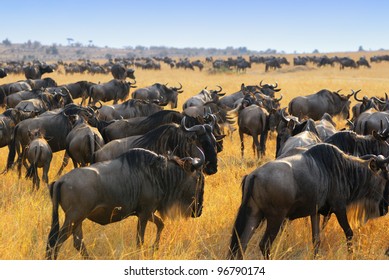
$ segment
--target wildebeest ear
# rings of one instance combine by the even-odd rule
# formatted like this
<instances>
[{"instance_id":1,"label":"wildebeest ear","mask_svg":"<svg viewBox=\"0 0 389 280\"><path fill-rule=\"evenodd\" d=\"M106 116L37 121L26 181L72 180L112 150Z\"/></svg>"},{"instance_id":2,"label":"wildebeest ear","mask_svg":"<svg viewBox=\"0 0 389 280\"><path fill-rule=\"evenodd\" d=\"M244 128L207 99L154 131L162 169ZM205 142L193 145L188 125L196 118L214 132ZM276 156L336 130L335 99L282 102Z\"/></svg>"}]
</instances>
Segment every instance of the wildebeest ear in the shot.
<instances>
[{"instance_id":1,"label":"wildebeest ear","mask_svg":"<svg viewBox=\"0 0 389 280\"><path fill-rule=\"evenodd\" d=\"M375 159L371 159L369 162L369 167L372 171L376 173L377 172L381 169L379 167L376 160Z\"/></svg>"}]
</instances>

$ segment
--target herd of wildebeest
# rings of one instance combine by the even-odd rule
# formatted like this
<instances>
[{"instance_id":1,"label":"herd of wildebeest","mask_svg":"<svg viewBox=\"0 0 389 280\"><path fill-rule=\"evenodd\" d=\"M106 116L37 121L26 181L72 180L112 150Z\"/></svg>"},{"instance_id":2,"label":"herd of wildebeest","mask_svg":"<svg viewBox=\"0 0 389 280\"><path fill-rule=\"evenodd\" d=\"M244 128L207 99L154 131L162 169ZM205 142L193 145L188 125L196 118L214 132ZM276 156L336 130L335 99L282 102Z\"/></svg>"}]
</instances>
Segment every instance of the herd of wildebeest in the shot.
<instances>
[{"instance_id":1,"label":"herd of wildebeest","mask_svg":"<svg viewBox=\"0 0 389 280\"><path fill-rule=\"evenodd\" d=\"M228 259L241 259L255 230L266 219L266 229L259 246L265 258L269 259L271 246L285 221L310 216L315 256L318 252L320 241L320 231L334 213L346 237L348 248L351 254L353 233L347 217L347 207L356 202L365 212L365 219L386 215L388 211L389 193L388 174L389 152L389 96L358 97L359 90L342 93L325 89L313 94L293 98L286 108L281 108L280 102L283 96L278 84L259 83L252 85L241 84L238 92L226 95L221 86L211 89L205 88L185 101L182 108L177 108L177 101L184 89L180 83L174 86L158 83L142 88L137 88L134 69L124 59L107 62L104 67L88 62L69 64L60 61L67 73L79 73L80 69L103 69L114 77L110 82L96 84L88 81L59 85L51 78L41 76L56 70L55 66L36 61L27 65L11 62L0 67L0 78L17 73L16 67L25 74L26 80L0 85L0 103L6 109L0 116L0 147L8 146L9 152L4 173L16 168L20 179L23 165L26 169L26 177L32 178L32 188L40 188L39 168L43 168L42 179L48 187L53 204L51 229L47 240L46 259L56 259L62 243L73 234L74 246L84 258L90 258L83 240L82 223L86 218L103 225L119 221L129 216L138 216L137 246L143 245L146 225L149 220L158 227L153 247L157 250L164 225L162 218L169 216L169 208L178 205L183 216L199 217L202 212L205 175L211 176L218 171L218 155L223 149L223 139L238 130L241 142L241 155L244 156L244 136L251 136L254 154L259 158L264 156L269 132L277 133L275 159L265 163L242 179L242 200L231 232ZM65 156L56 181L49 182L48 173L53 153L65 150ZM234 67L242 69L241 63L266 63L266 70L284 62L275 57L265 59L252 56L249 61L238 58ZM340 63L340 68L349 67L346 59L322 56L317 59L317 65ZM232 67L232 59L220 60L206 59L215 67ZM336 115L348 121L349 129L338 130L333 119ZM293 63L300 66L313 58L297 57ZM160 59L173 67L190 60L171 61ZM71 158L75 169L61 175ZM365 58L349 64L370 67ZM59 204L65 213L63 225L59 225ZM387 56L370 58L371 63L389 59ZM102 105L111 100L114 105ZM352 99L357 102L350 109ZM320 215L324 220L320 226Z\"/></svg>"}]
</instances>

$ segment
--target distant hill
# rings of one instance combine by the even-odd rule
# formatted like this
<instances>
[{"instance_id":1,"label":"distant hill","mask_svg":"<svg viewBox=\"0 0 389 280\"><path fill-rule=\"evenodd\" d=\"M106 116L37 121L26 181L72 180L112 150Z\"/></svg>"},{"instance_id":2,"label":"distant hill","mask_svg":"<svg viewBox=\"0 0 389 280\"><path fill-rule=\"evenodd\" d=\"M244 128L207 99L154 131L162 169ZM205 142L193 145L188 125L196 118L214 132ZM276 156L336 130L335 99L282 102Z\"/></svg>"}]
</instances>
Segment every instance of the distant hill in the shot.
<instances>
[{"instance_id":1,"label":"distant hill","mask_svg":"<svg viewBox=\"0 0 389 280\"><path fill-rule=\"evenodd\" d=\"M147 47L143 46L129 47L120 49L107 47L85 46L77 43L66 46L54 44L50 45L43 45L37 41L20 44L12 44L9 40L4 40L0 45L0 61L15 60L23 60L30 61L35 59L47 61L60 59L64 60L93 59L106 59L118 57L155 57L153 56L163 57L168 56L173 57L220 56L230 56L268 54L282 54L273 49L269 49L264 51L255 51L249 50L245 47L234 48L232 47L226 47L225 49L207 48L178 48L159 46L153 46Z\"/></svg>"}]
</instances>

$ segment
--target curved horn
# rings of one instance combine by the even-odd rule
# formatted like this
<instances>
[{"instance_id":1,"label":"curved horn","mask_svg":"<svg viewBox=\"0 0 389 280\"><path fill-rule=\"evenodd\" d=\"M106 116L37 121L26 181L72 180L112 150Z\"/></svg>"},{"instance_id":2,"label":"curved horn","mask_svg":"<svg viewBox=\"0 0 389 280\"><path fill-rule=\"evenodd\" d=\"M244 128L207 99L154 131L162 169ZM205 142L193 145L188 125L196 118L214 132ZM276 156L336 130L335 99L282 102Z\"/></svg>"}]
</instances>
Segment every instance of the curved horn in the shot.
<instances>
[{"instance_id":1,"label":"curved horn","mask_svg":"<svg viewBox=\"0 0 389 280\"><path fill-rule=\"evenodd\" d=\"M260 87L263 87L262 83L263 81L262 79L260 82Z\"/></svg>"},{"instance_id":2,"label":"curved horn","mask_svg":"<svg viewBox=\"0 0 389 280\"><path fill-rule=\"evenodd\" d=\"M343 89L339 89L339 90L335 92L338 94L339 94L339 92Z\"/></svg>"},{"instance_id":3,"label":"curved horn","mask_svg":"<svg viewBox=\"0 0 389 280\"><path fill-rule=\"evenodd\" d=\"M363 99L359 99L357 96L357 93L361 91L362 90L357 90L359 91L355 92L352 90L351 89L353 96L354 94L354 99L359 102L363 102Z\"/></svg>"},{"instance_id":4,"label":"curved horn","mask_svg":"<svg viewBox=\"0 0 389 280\"><path fill-rule=\"evenodd\" d=\"M181 122L181 125L184 130L188 132L196 132L200 130L205 130L205 129L203 125L194 125L193 127L187 128L185 124L186 116L184 116Z\"/></svg>"},{"instance_id":5,"label":"curved horn","mask_svg":"<svg viewBox=\"0 0 389 280\"><path fill-rule=\"evenodd\" d=\"M215 92L220 93L222 91L222 87L218 85L216 86L220 89L219 90L215 90Z\"/></svg>"},{"instance_id":6,"label":"curved horn","mask_svg":"<svg viewBox=\"0 0 389 280\"><path fill-rule=\"evenodd\" d=\"M283 121L287 123L289 121L285 116L284 114L286 110L286 106L285 108L281 109L281 116L283 120Z\"/></svg>"},{"instance_id":7,"label":"curved horn","mask_svg":"<svg viewBox=\"0 0 389 280\"><path fill-rule=\"evenodd\" d=\"M368 155L364 155L360 157L359 158L363 160L370 160L372 158L377 158L377 156L373 154L366 154Z\"/></svg>"},{"instance_id":8,"label":"curved horn","mask_svg":"<svg viewBox=\"0 0 389 280\"><path fill-rule=\"evenodd\" d=\"M355 92L353 91L355 90L350 90L353 92L351 94L347 95L348 100L351 96L354 96L352 95L356 96L355 95L356 94L362 90L360 89Z\"/></svg>"},{"instance_id":9,"label":"curved horn","mask_svg":"<svg viewBox=\"0 0 389 280\"><path fill-rule=\"evenodd\" d=\"M175 88L175 90L181 90L183 86L182 85L180 82L178 82L180 86L179 88Z\"/></svg>"},{"instance_id":10,"label":"curved horn","mask_svg":"<svg viewBox=\"0 0 389 280\"><path fill-rule=\"evenodd\" d=\"M382 104L386 104L386 101L382 101L382 100L374 96L374 97L371 98L373 99L379 103Z\"/></svg>"},{"instance_id":11,"label":"curved horn","mask_svg":"<svg viewBox=\"0 0 389 280\"><path fill-rule=\"evenodd\" d=\"M274 100L276 102L278 102L282 100L283 96L281 93L281 97L277 99L275 97Z\"/></svg>"},{"instance_id":12,"label":"curved horn","mask_svg":"<svg viewBox=\"0 0 389 280\"><path fill-rule=\"evenodd\" d=\"M202 150L197 146L195 147L197 148L199 157L197 158L193 158L191 164L192 162L193 167L196 169L200 168L205 162L205 156Z\"/></svg>"},{"instance_id":13,"label":"curved horn","mask_svg":"<svg viewBox=\"0 0 389 280\"><path fill-rule=\"evenodd\" d=\"M276 81L275 85L272 85L273 88L277 88L278 87L278 83Z\"/></svg>"}]
</instances>

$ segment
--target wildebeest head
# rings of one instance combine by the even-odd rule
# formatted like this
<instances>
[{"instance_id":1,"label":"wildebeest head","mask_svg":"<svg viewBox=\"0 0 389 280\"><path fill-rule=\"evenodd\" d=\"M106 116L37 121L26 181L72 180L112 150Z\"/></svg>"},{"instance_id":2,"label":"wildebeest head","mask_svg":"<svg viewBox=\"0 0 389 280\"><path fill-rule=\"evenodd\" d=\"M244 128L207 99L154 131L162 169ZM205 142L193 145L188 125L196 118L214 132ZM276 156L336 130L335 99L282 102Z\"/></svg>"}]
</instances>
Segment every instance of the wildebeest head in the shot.
<instances>
[{"instance_id":1,"label":"wildebeest head","mask_svg":"<svg viewBox=\"0 0 389 280\"><path fill-rule=\"evenodd\" d=\"M337 106L338 110L339 108L340 114L344 119L349 119L349 114L351 101L349 100L351 96L353 96L355 93L353 90L352 93L348 95L339 94L340 89L339 91L333 92L334 96L338 97L338 100L334 99L334 104L336 109Z\"/></svg>"},{"instance_id":2,"label":"wildebeest head","mask_svg":"<svg viewBox=\"0 0 389 280\"><path fill-rule=\"evenodd\" d=\"M130 68L131 69L127 69L126 71L126 74L128 78L136 80L134 79L136 79L134 74L135 70Z\"/></svg>"},{"instance_id":3,"label":"wildebeest head","mask_svg":"<svg viewBox=\"0 0 389 280\"><path fill-rule=\"evenodd\" d=\"M204 172L208 175L216 174L217 170L217 142L215 137L213 134L213 128L210 124L198 125L193 126L188 128L185 124L185 116L182 120L181 125L182 129L187 132L195 132L195 137L196 145L201 149L204 154L205 158Z\"/></svg>"},{"instance_id":4,"label":"wildebeest head","mask_svg":"<svg viewBox=\"0 0 389 280\"><path fill-rule=\"evenodd\" d=\"M264 94L266 95L274 98L274 93L276 92L278 92L282 89L276 88L278 87L278 83L276 81L275 85L271 84L262 84L263 81L261 79L260 84L260 91Z\"/></svg>"},{"instance_id":5,"label":"wildebeest head","mask_svg":"<svg viewBox=\"0 0 389 280\"><path fill-rule=\"evenodd\" d=\"M161 106L165 106L170 103L171 107L171 109L177 108L178 98L178 94L183 93L182 86L181 82L179 87L168 87L167 85L157 84L157 88L159 87L161 100L158 101Z\"/></svg>"},{"instance_id":6,"label":"wildebeest head","mask_svg":"<svg viewBox=\"0 0 389 280\"><path fill-rule=\"evenodd\" d=\"M191 176L185 178L183 185L186 189L180 193L179 206L179 210L181 215L188 217L196 218L201 216L203 207L204 183L204 178L202 172L202 167L205 162L205 157L203 152L198 148L198 153L201 158L194 158L190 157L180 158L175 156L169 157L170 161L174 162L184 170L187 174L191 174ZM197 183L187 183L186 181L191 180L195 179Z\"/></svg>"}]
</instances>

